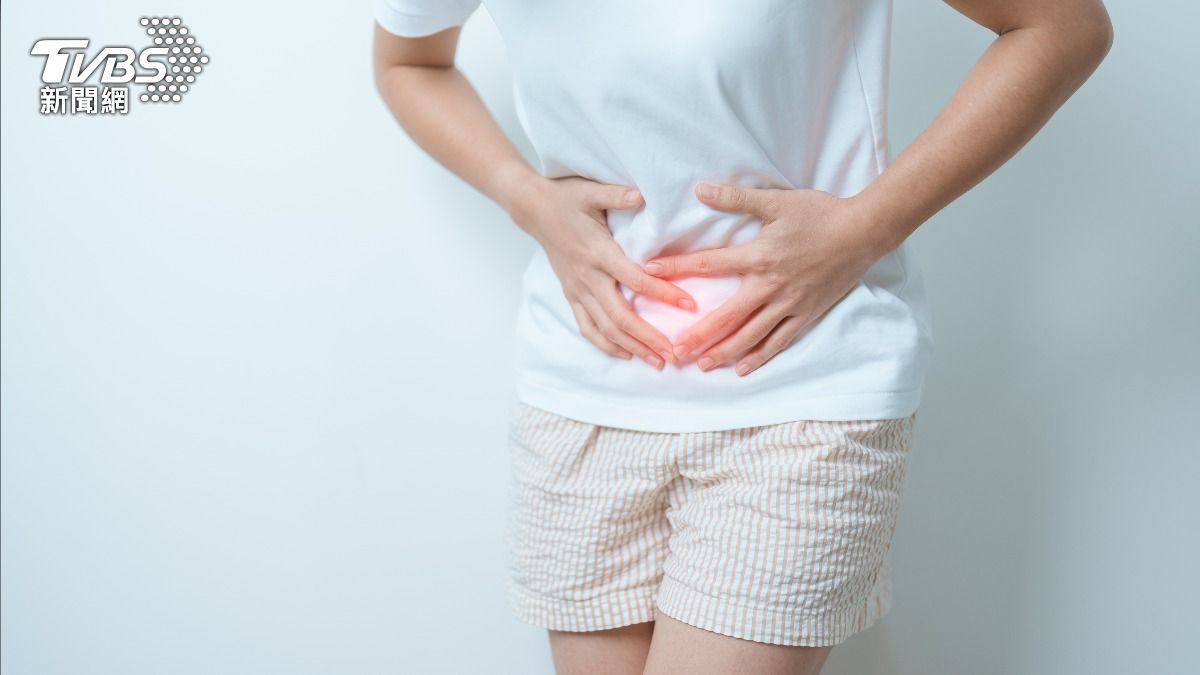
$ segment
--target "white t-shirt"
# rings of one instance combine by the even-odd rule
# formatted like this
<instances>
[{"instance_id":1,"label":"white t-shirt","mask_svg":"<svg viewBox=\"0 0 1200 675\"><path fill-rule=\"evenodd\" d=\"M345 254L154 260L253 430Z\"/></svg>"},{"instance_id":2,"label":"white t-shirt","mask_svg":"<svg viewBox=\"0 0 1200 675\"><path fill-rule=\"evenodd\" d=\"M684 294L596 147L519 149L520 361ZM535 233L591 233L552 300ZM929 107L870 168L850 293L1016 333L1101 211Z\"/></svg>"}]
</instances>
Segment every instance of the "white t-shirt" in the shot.
<instances>
[{"instance_id":1,"label":"white t-shirt","mask_svg":"<svg viewBox=\"0 0 1200 675\"><path fill-rule=\"evenodd\" d=\"M569 2L483 0L505 43L511 65L517 114L537 153L541 172L548 177L578 175L605 183L638 186L644 197L643 207L608 211L610 230L628 257L641 265L655 255L743 244L762 227L757 217L717 211L699 202L692 191L700 179L752 187L813 188L848 198L865 188L888 164L886 104L892 0L573 0ZM876 419L909 415L918 407L933 342L921 273L906 242L874 264L856 287L789 347L748 376L738 377L730 365L703 373L694 363L657 370L641 360L610 357L583 338L544 251L540 247L524 273L522 304L517 321L516 395L530 405L589 423L655 432L695 432L764 425L802 419ZM637 312L671 339L736 292L741 277L675 279L699 304L696 314L623 290ZM481 0L383 0L376 18L389 33L423 36L464 22Z\"/></svg>"}]
</instances>

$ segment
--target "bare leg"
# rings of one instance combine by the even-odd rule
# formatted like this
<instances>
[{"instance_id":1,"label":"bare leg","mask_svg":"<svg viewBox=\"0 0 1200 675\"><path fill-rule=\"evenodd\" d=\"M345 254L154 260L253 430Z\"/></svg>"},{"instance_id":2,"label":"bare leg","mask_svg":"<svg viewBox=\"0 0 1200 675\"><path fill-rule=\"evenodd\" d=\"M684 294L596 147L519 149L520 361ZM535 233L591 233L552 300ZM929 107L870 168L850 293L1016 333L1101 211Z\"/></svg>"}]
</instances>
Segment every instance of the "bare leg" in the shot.
<instances>
[{"instance_id":1,"label":"bare leg","mask_svg":"<svg viewBox=\"0 0 1200 675\"><path fill-rule=\"evenodd\" d=\"M557 675L642 675L655 626L652 621L608 630L583 632L549 631L550 646Z\"/></svg>"},{"instance_id":2,"label":"bare leg","mask_svg":"<svg viewBox=\"0 0 1200 675\"><path fill-rule=\"evenodd\" d=\"M793 647L773 645L730 637L693 627L657 612L655 629L644 675L727 675L733 673L753 673L757 675L818 675L833 647Z\"/></svg>"}]
</instances>

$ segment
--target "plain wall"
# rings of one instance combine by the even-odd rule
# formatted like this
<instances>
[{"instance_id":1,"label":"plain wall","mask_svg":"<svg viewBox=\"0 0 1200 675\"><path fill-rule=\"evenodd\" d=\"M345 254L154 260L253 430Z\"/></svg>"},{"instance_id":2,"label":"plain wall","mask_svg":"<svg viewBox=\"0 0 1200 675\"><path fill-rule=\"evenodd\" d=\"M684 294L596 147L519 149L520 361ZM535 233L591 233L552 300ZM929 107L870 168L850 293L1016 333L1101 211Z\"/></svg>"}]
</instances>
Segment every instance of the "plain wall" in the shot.
<instances>
[{"instance_id":1,"label":"plain wall","mask_svg":"<svg viewBox=\"0 0 1200 675\"><path fill-rule=\"evenodd\" d=\"M500 209L421 153L400 131L374 92L369 66L372 3L164 3L151 9L184 18L213 61L183 103L163 108L134 102L127 118L43 118L36 109L41 61L27 54L36 38L82 36L101 44L143 44L141 2L5 2L2 19L2 664L5 674L550 673L544 632L511 619L503 599L512 333L522 267L534 249ZM1200 5L1182 0L1142 3L1112 1L1116 45L1100 70L1016 158L913 235L934 312L935 355L920 413L893 558L894 608L883 620L836 649L825 674L1174 674L1194 668L1199 436L1200 232L1196 201ZM993 36L938 1L896 3L890 111L894 155L931 120ZM460 63L508 132L528 152L513 114L503 43L484 10L464 29Z\"/></svg>"}]
</instances>

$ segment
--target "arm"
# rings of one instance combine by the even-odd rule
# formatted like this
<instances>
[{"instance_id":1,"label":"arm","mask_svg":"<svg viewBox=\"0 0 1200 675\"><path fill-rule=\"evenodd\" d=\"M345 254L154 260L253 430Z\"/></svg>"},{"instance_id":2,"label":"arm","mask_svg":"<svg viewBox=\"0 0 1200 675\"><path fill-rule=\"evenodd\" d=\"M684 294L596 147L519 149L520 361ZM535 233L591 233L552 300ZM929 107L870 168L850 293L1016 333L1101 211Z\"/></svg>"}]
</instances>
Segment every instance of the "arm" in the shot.
<instances>
[{"instance_id":1,"label":"arm","mask_svg":"<svg viewBox=\"0 0 1200 675\"><path fill-rule=\"evenodd\" d=\"M675 285L648 274L627 257L612 238L606 218L607 210L637 208L643 201L638 190L624 186L604 185L576 176L548 179L534 170L504 134L464 75L454 65L460 27L455 27L422 37L404 37L392 34L376 23L374 37L374 72L377 89L402 128L429 155L501 206L521 229L535 238L544 248L574 312L581 334L601 350L625 360L636 355L660 370L671 357L671 342L634 312L617 284L687 309L695 309L694 299Z\"/></svg>"},{"instance_id":2,"label":"arm","mask_svg":"<svg viewBox=\"0 0 1200 675\"><path fill-rule=\"evenodd\" d=\"M521 186L540 177L503 133L470 83L454 65L460 29L455 27L424 37L403 37L394 35L375 24L373 57L375 84L390 111L407 134L430 156L509 212L515 208L515 197L522 193Z\"/></svg>"},{"instance_id":3,"label":"arm","mask_svg":"<svg viewBox=\"0 0 1200 675\"><path fill-rule=\"evenodd\" d=\"M1102 0L945 0L962 13L998 34L934 122L861 193L844 199L818 190L747 189L731 185L697 185L697 198L716 209L759 215L765 226L750 244L647 261L647 271L662 277L704 274L741 274L744 280L737 294L678 338L676 359L695 358L704 370L737 360L737 374L749 374L789 345L804 328L821 317L857 284L872 264L902 243L922 223L995 170L1020 149L1086 79L1105 57L1112 43L1112 27Z\"/></svg>"},{"instance_id":4,"label":"arm","mask_svg":"<svg viewBox=\"0 0 1200 675\"><path fill-rule=\"evenodd\" d=\"M876 231L870 236L878 243L880 256L895 248L924 222L997 169L1029 141L1059 107L1081 86L1106 56L1113 41L1113 28L1101 0L945 0L948 5L999 35L968 74L950 101L927 129L901 153L868 188L853 198L863 206Z\"/></svg>"}]
</instances>

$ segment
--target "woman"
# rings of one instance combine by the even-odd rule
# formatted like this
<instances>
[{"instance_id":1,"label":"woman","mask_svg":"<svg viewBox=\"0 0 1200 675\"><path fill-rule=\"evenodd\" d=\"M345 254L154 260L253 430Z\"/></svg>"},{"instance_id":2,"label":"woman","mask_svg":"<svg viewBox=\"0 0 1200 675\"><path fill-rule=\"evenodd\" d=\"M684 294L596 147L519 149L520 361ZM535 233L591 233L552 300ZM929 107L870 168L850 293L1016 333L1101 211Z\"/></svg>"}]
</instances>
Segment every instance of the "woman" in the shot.
<instances>
[{"instance_id":1,"label":"woman","mask_svg":"<svg viewBox=\"0 0 1200 675\"><path fill-rule=\"evenodd\" d=\"M511 145L453 62L460 27L481 0L385 0L376 17L375 64L378 88L403 129L437 160L498 203L540 245L526 272L517 332L517 377L512 429L513 483L511 603L518 618L548 628L555 665L560 673L818 673L832 647L875 622L891 605L888 557L932 336L921 276L905 240L916 228L1011 157L1096 68L1111 46L1112 27L1101 0L947 0L952 7L999 35L931 126L891 163L885 130L891 0L764 0L677 3L618 0L549 3L485 0L509 51L518 114L542 165L535 171Z\"/></svg>"}]
</instances>

